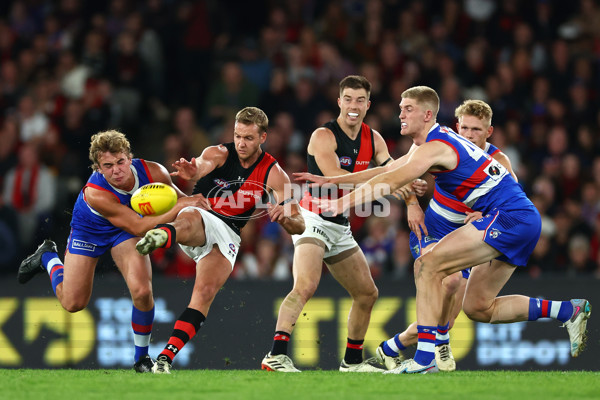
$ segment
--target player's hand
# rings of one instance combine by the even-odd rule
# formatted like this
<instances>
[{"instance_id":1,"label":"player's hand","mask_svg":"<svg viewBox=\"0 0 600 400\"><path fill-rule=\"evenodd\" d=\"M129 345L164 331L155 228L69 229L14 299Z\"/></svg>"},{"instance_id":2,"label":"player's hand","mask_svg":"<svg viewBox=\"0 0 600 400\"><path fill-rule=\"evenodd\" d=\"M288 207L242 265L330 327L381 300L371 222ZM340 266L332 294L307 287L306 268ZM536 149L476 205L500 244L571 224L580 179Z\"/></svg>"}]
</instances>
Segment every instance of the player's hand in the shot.
<instances>
[{"instance_id":1,"label":"player's hand","mask_svg":"<svg viewBox=\"0 0 600 400\"><path fill-rule=\"evenodd\" d=\"M405 186L399 188L391 194L397 199L400 200L406 200L411 195L411 191L410 188L405 185Z\"/></svg>"},{"instance_id":2,"label":"player's hand","mask_svg":"<svg viewBox=\"0 0 600 400\"><path fill-rule=\"evenodd\" d=\"M467 213L466 212L467 215L464 221L464 224L466 224L470 223L479 219L483 216L481 212L479 211L473 211L475 212Z\"/></svg>"},{"instance_id":3,"label":"player's hand","mask_svg":"<svg viewBox=\"0 0 600 400\"><path fill-rule=\"evenodd\" d=\"M335 216L339 214L344 211L340 205L338 200L336 200L313 198L312 201L315 205L319 207L321 213L327 216Z\"/></svg>"},{"instance_id":4,"label":"player's hand","mask_svg":"<svg viewBox=\"0 0 600 400\"><path fill-rule=\"evenodd\" d=\"M180 158L180 160L174 162L172 165L177 170L169 174L172 176L177 176L185 180L192 180L196 176L198 172L198 168L196 162L196 158L192 158L189 162L183 158Z\"/></svg>"},{"instance_id":5,"label":"player's hand","mask_svg":"<svg viewBox=\"0 0 600 400\"><path fill-rule=\"evenodd\" d=\"M423 232L427 237L428 233L427 228L425 225L424 220L425 214L418 203L407 206L407 215L408 225L410 229L417 237L420 242Z\"/></svg>"},{"instance_id":6,"label":"player's hand","mask_svg":"<svg viewBox=\"0 0 600 400\"><path fill-rule=\"evenodd\" d=\"M178 198L178 205L182 205L181 209L182 208L190 206L193 207L197 207L206 210L212 209L211 202L202 195L201 193L190 196Z\"/></svg>"},{"instance_id":7,"label":"player's hand","mask_svg":"<svg viewBox=\"0 0 600 400\"><path fill-rule=\"evenodd\" d=\"M286 210L284 205L278 204L275 205L269 202L268 201L267 208L268 214L272 222L276 222L280 224L283 223L284 219L290 214L289 210Z\"/></svg>"},{"instance_id":8,"label":"player's hand","mask_svg":"<svg viewBox=\"0 0 600 400\"><path fill-rule=\"evenodd\" d=\"M312 187L324 185L330 183L329 179L323 176L316 175L306 172L294 172L295 181L301 181L303 182L308 181L312 182L308 185Z\"/></svg>"},{"instance_id":9,"label":"player's hand","mask_svg":"<svg viewBox=\"0 0 600 400\"><path fill-rule=\"evenodd\" d=\"M415 179L412 183L411 185L413 190L417 196L422 197L427 191L428 185L427 181L426 181L422 179Z\"/></svg>"}]
</instances>

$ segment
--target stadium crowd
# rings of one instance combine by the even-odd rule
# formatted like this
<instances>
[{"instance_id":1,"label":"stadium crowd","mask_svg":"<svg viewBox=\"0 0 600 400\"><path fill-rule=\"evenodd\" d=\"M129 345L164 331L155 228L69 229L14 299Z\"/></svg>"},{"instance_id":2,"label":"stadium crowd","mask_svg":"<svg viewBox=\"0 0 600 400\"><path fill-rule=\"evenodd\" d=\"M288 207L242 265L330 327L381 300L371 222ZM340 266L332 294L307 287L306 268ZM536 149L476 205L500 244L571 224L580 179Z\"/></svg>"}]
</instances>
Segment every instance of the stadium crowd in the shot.
<instances>
[{"instance_id":1,"label":"stadium crowd","mask_svg":"<svg viewBox=\"0 0 600 400\"><path fill-rule=\"evenodd\" d=\"M130 138L135 156L162 162L169 170L173 161L198 155L207 145L232 141L234 113L248 105L262 108L271 120L265 150L276 157L287 173L306 171L306 144L311 131L337 115L338 82L347 74L363 74L372 84L371 103L365 122L383 135L394 158L405 154L412 141L399 136L398 105L402 91L414 85L427 85L437 90L441 99L440 124L455 127L454 109L466 98L478 98L490 103L494 112L492 142L508 155L521 184L543 216L542 235L527 268L518 272L532 277L586 275L600 279L600 5L595 0L560 1L476 0L267 0L249 1L112 0L105 2L78 0L11 0L0 4L0 183L4 191L0 205L0 274L16 274L18 262L45 238L53 236L62 252L68 235L71 207L91 171L87 153L91 135L106 129L119 129ZM368 260L375 279L404 277L413 273L404 204L392 199L389 218L352 216L352 228ZM242 232L243 247L233 276L238 279L291 279L292 242L277 224L253 218ZM178 249L153 252L154 273L185 277L193 276L195 263ZM184 192L192 193L189 182L175 181ZM101 269L114 270L108 261Z\"/></svg>"}]
</instances>

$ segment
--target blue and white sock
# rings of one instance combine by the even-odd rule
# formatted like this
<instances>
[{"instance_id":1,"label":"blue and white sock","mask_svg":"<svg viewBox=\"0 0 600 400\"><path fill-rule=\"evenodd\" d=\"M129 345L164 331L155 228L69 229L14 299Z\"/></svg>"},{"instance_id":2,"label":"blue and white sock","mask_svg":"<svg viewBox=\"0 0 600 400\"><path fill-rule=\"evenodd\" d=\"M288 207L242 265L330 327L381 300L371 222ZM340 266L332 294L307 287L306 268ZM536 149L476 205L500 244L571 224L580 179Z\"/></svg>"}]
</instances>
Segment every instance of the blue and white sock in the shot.
<instances>
[{"instance_id":1,"label":"blue and white sock","mask_svg":"<svg viewBox=\"0 0 600 400\"><path fill-rule=\"evenodd\" d=\"M563 323L570 319L573 313L573 307L571 301L552 301L535 298L530 298L529 311L529 321L534 321L540 318L551 318L556 319Z\"/></svg>"},{"instance_id":2,"label":"blue and white sock","mask_svg":"<svg viewBox=\"0 0 600 400\"><path fill-rule=\"evenodd\" d=\"M59 284L63 282L64 268L63 262L58 257L57 253L53 252L44 252L41 258L42 264L46 269L50 277L53 290L56 296L56 288Z\"/></svg>"},{"instance_id":3,"label":"blue and white sock","mask_svg":"<svg viewBox=\"0 0 600 400\"><path fill-rule=\"evenodd\" d=\"M449 334L449 322L442 326L438 324L437 329L435 345L438 346L444 344L448 344L450 339Z\"/></svg>"},{"instance_id":4,"label":"blue and white sock","mask_svg":"<svg viewBox=\"0 0 600 400\"><path fill-rule=\"evenodd\" d=\"M419 365L425 366L429 365L435 357L435 350L436 328L435 326L425 326L417 325L418 333L418 341L417 350L415 354L414 359Z\"/></svg>"},{"instance_id":5,"label":"blue and white sock","mask_svg":"<svg viewBox=\"0 0 600 400\"><path fill-rule=\"evenodd\" d=\"M154 307L148 311L142 311L133 306L132 307L132 326L134 335L135 351L134 359L136 363L143 356L148 354L148 350L150 341L155 309Z\"/></svg>"},{"instance_id":6,"label":"blue and white sock","mask_svg":"<svg viewBox=\"0 0 600 400\"><path fill-rule=\"evenodd\" d=\"M394 337L384 342L382 346L384 353L388 356L394 357L398 357L400 351L407 349L401 342L399 338L400 334L396 334Z\"/></svg>"}]
</instances>

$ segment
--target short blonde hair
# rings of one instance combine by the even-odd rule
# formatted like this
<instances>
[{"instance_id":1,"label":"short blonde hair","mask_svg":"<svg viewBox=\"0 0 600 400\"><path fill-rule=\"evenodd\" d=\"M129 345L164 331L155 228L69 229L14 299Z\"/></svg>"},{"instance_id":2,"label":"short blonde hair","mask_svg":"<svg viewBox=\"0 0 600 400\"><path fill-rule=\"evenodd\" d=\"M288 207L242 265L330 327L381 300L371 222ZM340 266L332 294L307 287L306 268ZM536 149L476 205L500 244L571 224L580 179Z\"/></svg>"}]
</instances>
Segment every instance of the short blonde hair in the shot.
<instances>
[{"instance_id":1,"label":"short blonde hair","mask_svg":"<svg viewBox=\"0 0 600 400\"><path fill-rule=\"evenodd\" d=\"M235 123L241 123L245 125L250 125L255 124L259 129L259 133L263 133L267 131L269 122L267 115L260 109L256 107L245 107L236 114L235 119Z\"/></svg>"},{"instance_id":2,"label":"short blonde hair","mask_svg":"<svg viewBox=\"0 0 600 400\"><path fill-rule=\"evenodd\" d=\"M491 107L485 102L480 100L466 100L455 110L455 114L456 118L460 118L466 115L476 117L487 124L488 127L491 126L491 122L493 114Z\"/></svg>"},{"instance_id":3,"label":"short blonde hair","mask_svg":"<svg viewBox=\"0 0 600 400\"><path fill-rule=\"evenodd\" d=\"M408 89L403 92L401 96L403 99L407 98L416 100L418 104L423 106L433 112L434 117L436 117L439 111L440 101L438 94L432 88L425 86L416 86Z\"/></svg>"},{"instance_id":4,"label":"short blonde hair","mask_svg":"<svg viewBox=\"0 0 600 400\"><path fill-rule=\"evenodd\" d=\"M124 153L131 159L133 156L131 149L130 143L123 133L115 130L108 130L110 131L105 131L94 134L91 138L89 153L89 158L92 163L92 169L94 170L99 169L98 159L102 153L109 152L113 154Z\"/></svg>"}]
</instances>

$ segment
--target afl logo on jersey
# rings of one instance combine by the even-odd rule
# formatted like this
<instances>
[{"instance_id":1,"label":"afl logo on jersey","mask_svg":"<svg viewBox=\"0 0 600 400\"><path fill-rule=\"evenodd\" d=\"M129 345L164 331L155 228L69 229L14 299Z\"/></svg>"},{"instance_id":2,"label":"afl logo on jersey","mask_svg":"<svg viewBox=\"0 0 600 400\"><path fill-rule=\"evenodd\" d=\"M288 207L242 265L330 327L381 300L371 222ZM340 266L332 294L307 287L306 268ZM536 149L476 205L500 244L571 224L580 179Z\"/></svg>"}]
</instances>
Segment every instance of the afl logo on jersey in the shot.
<instances>
[{"instance_id":1,"label":"afl logo on jersey","mask_svg":"<svg viewBox=\"0 0 600 400\"><path fill-rule=\"evenodd\" d=\"M496 176L500 174L500 170L497 166L493 165L492 165L488 168L488 172L490 176Z\"/></svg>"},{"instance_id":2,"label":"afl logo on jersey","mask_svg":"<svg viewBox=\"0 0 600 400\"><path fill-rule=\"evenodd\" d=\"M352 160L350 157L346 156L339 158L340 164L342 166L346 166L346 167L351 165L352 164Z\"/></svg>"},{"instance_id":3,"label":"afl logo on jersey","mask_svg":"<svg viewBox=\"0 0 600 400\"><path fill-rule=\"evenodd\" d=\"M217 179L214 179L214 183L218 186L225 189L230 187L230 184L226 181L222 179L219 178L215 178Z\"/></svg>"}]
</instances>

